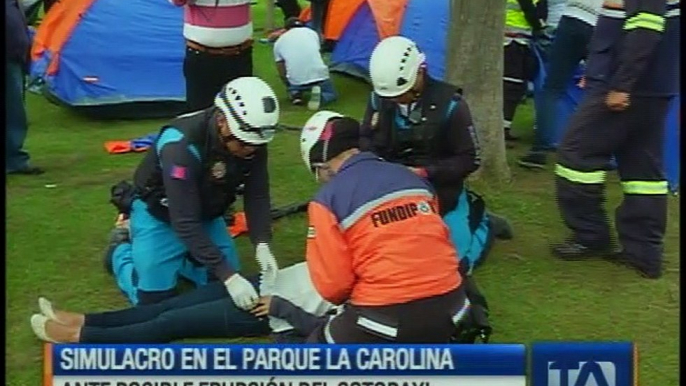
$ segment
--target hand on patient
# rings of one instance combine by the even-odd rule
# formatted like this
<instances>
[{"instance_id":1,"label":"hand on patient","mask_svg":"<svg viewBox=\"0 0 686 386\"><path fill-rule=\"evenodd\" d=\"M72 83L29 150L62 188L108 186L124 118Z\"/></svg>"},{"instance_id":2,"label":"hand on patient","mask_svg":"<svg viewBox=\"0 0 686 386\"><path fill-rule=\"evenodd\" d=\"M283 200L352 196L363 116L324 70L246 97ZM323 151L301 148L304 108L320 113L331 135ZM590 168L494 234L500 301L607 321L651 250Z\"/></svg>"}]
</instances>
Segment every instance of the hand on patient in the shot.
<instances>
[{"instance_id":1,"label":"hand on patient","mask_svg":"<svg viewBox=\"0 0 686 386\"><path fill-rule=\"evenodd\" d=\"M268 316L271 300L271 296L264 296L259 299L257 306L250 311L253 315L259 318L262 318Z\"/></svg>"},{"instance_id":2,"label":"hand on patient","mask_svg":"<svg viewBox=\"0 0 686 386\"><path fill-rule=\"evenodd\" d=\"M224 284L229 294L236 305L240 308L247 311L252 309L256 304L258 300L258 295L252 284L237 272L227 279Z\"/></svg>"}]
</instances>

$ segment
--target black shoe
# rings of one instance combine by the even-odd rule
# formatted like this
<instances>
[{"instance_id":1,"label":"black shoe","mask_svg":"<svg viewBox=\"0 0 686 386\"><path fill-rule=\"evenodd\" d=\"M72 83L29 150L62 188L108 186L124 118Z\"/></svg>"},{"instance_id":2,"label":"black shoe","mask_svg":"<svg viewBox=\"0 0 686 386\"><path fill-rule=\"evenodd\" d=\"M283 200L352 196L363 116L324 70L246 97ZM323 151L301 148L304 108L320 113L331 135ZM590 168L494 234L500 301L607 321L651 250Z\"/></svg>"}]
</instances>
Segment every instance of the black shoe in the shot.
<instances>
[{"instance_id":1,"label":"black shoe","mask_svg":"<svg viewBox=\"0 0 686 386\"><path fill-rule=\"evenodd\" d=\"M110 234L110 238L109 243L104 256L103 262L105 269L107 273L113 276L114 275L113 264L113 253L117 246L124 243L130 242L130 238L128 230L124 228L114 228Z\"/></svg>"},{"instance_id":2,"label":"black shoe","mask_svg":"<svg viewBox=\"0 0 686 386\"><path fill-rule=\"evenodd\" d=\"M8 172L7 174L14 175L40 175L45 173L46 172L42 169L37 167L26 167L26 168Z\"/></svg>"},{"instance_id":3,"label":"black shoe","mask_svg":"<svg viewBox=\"0 0 686 386\"><path fill-rule=\"evenodd\" d=\"M510 129L506 129L505 132L505 140L510 142L514 142L519 141L520 138L519 137L512 134L511 133Z\"/></svg>"},{"instance_id":4,"label":"black shoe","mask_svg":"<svg viewBox=\"0 0 686 386\"><path fill-rule=\"evenodd\" d=\"M291 100L292 104L296 106L300 106L303 105L303 99L299 98L296 97Z\"/></svg>"},{"instance_id":5,"label":"black shoe","mask_svg":"<svg viewBox=\"0 0 686 386\"><path fill-rule=\"evenodd\" d=\"M630 268L639 273L642 277L650 279L659 279L662 275L662 265L660 261L657 261L642 259L627 254L623 252L620 252L605 256L605 259L615 264Z\"/></svg>"},{"instance_id":6,"label":"black shoe","mask_svg":"<svg viewBox=\"0 0 686 386\"><path fill-rule=\"evenodd\" d=\"M590 246L584 245L572 240L568 240L562 243L552 245L551 250L554 255L560 259L572 261L577 260L585 260L593 258L604 258L617 252L611 242L605 245L597 246Z\"/></svg>"},{"instance_id":7,"label":"black shoe","mask_svg":"<svg viewBox=\"0 0 686 386\"><path fill-rule=\"evenodd\" d=\"M492 213L488 213L489 216L490 228L496 238L503 240L509 240L513 239L513 230L508 220L502 217L495 215Z\"/></svg>"},{"instance_id":8,"label":"black shoe","mask_svg":"<svg viewBox=\"0 0 686 386\"><path fill-rule=\"evenodd\" d=\"M546 165L547 157L545 153L541 152L534 152L532 151L518 160L517 163L522 167L530 169L544 169Z\"/></svg>"}]
</instances>

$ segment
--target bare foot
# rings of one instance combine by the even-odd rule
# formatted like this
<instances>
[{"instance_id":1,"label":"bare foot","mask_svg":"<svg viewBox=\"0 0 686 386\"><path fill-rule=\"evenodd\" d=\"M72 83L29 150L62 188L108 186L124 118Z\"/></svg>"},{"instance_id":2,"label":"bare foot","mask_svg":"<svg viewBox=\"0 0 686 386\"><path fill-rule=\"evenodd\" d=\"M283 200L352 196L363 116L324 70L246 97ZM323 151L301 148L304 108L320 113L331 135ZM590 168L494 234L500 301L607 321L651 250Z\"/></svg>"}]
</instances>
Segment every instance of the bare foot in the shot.
<instances>
[{"instance_id":1,"label":"bare foot","mask_svg":"<svg viewBox=\"0 0 686 386\"><path fill-rule=\"evenodd\" d=\"M67 326L76 327L80 328L84 325L85 321L85 316L79 313L75 313L53 309L56 319L61 323Z\"/></svg>"},{"instance_id":2,"label":"bare foot","mask_svg":"<svg viewBox=\"0 0 686 386\"><path fill-rule=\"evenodd\" d=\"M52 320L48 320L45 325L45 332L48 337L58 342L71 343L78 343L80 334L80 327L66 326Z\"/></svg>"}]
</instances>

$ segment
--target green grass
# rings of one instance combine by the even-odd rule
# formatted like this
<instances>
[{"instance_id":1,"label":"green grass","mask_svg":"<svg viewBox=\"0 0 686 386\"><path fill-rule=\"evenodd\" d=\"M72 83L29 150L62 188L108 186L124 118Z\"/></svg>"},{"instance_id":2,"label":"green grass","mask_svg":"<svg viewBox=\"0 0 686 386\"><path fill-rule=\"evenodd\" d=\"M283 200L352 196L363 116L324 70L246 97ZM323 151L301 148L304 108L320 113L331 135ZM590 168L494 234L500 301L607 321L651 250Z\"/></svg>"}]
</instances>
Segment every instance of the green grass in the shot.
<instances>
[{"instance_id":1,"label":"green grass","mask_svg":"<svg viewBox=\"0 0 686 386\"><path fill-rule=\"evenodd\" d=\"M70 310L95 312L125 307L126 303L113 281L102 269L101 257L114 216L114 208L108 203L110 186L124 178L130 179L141 155L108 155L102 146L105 140L128 139L156 131L163 121L96 122L83 119L34 95L27 96L30 125L27 147L35 164L46 168L47 174L36 177L9 177L7 184L7 354L6 359L7 385L30 386L41 384L41 344L33 335L28 323L29 316L37 310L36 299L43 294ZM667 274L657 282L641 279L633 272L602 262L572 263L555 260L547 251L547 242L562 239L566 234L555 205L552 172L530 173L513 167L514 179L508 187L496 189L480 184L474 186L487 197L489 208L512 219L516 233L515 241L496 243L486 264L475 275L492 308L493 342L531 342L543 340L629 340L637 343L640 353L640 385L645 386L669 386L678 383L679 245L679 199L671 198L666 248ZM274 203L278 205L308 199L317 188L300 161L296 133L282 133L271 144L270 173ZM274 252L282 265L302 261L304 254L305 218L301 215L275 223ZM285 94L272 67L270 47L258 44L255 54L256 72L274 86L282 99L283 123L301 125L311 113L285 104ZM358 118L363 113L368 87L362 83L335 76L335 82L342 96L331 108ZM525 135L525 143L531 140L531 108L525 105L520 109L514 126L516 132ZM612 210L622 198L615 179L608 184L609 196L608 208ZM254 273L249 242L242 238L238 242L246 267ZM524 153L526 144L509 151L510 160ZM257 27L261 26L261 10L256 8Z\"/></svg>"}]
</instances>

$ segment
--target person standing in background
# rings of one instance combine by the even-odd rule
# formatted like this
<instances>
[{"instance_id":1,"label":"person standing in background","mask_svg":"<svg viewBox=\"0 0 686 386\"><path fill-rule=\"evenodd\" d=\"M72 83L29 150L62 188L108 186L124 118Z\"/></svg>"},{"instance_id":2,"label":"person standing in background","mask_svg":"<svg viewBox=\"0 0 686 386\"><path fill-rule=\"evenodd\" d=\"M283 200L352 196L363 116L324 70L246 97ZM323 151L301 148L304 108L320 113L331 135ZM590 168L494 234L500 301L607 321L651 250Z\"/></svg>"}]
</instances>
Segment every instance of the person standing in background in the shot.
<instances>
[{"instance_id":1,"label":"person standing in background","mask_svg":"<svg viewBox=\"0 0 686 386\"><path fill-rule=\"evenodd\" d=\"M324 29L329 0L309 0L311 4L312 27L319 35L322 40L324 40Z\"/></svg>"},{"instance_id":2,"label":"person standing in background","mask_svg":"<svg viewBox=\"0 0 686 386\"><path fill-rule=\"evenodd\" d=\"M505 20L504 53L503 96L504 135L506 141L515 141L519 138L511 134L511 125L518 106L522 103L527 91L527 84L535 73L537 64L532 48L532 42L540 37L545 27L545 20L547 16L547 0L507 0Z\"/></svg>"},{"instance_id":3,"label":"person standing in background","mask_svg":"<svg viewBox=\"0 0 686 386\"><path fill-rule=\"evenodd\" d=\"M212 106L216 95L227 82L240 77L253 76L252 41L253 28L250 10L250 0L168 0L175 5L184 7L184 24L183 33L186 40L186 52L183 69L186 82L186 99L189 111L201 110Z\"/></svg>"},{"instance_id":4,"label":"person standing in background","mask_svg":"<svg viewBox=\"0 0 686 386\"><path fill-rule=\"evenodd\" d=\"M297 0L276 0L275 5L279 7L282 11L284 19L284 26L287 20L291 18L298 18L302 10ZM274 0L267 0L272 1Z\"/></svg>"},{"instance_id":5,"label":"person standing in background","mask_svg":"<svg viewBox=\"0 0 686 386\"><path fill-rule=\"evenodd\" d=\"M603 0L569 0L556 33L556 37L550 49L547 76L544 82L540 102L536 109L536 118L537 126L533 145L528 154L518 160L518 164L523 167L541 169L545 167L547 160L546 152L554 150L555 135L558 101L565 91L576 70L580 63L586 56L593 31L603 4Z\"/></svg>"},{"instance_id":6,"label":"person standing in background","mask_svg":"<svg viewBox=\"0 0 686 386\"><path fill-rule=\"evenodd\" d=\"M548 9L546 23L545 33L551 40L554 36L557 28L564 11L569 1L570 0L548 0Z\"/></svg>"},{"instance_id":7,"label":"person standing in background","mask_svg":"<svg viewBox=\"0 0 686 386\"><path fill-rule=\"evenodd\" d=\"M55 3L57 3L58 0L44 0L43 3L44 13L47 14L48 12Z\"/></svg>"},{"instance_id":8,"label":"person standing in background","mask_svg":"<svg viewBox=\"0 0 686 386\"><path fill-rule=\"evenodd\" d=\"M42 174L44 170L29 165L30 155L23 149L28 129L28 124L24 98L24 81L29 58L30 40L23 8L18 0L5 0L6 4L6 92L5 96L6 110L6 174L16 174L33 175Z\"/></svg>"}]
</instances>

